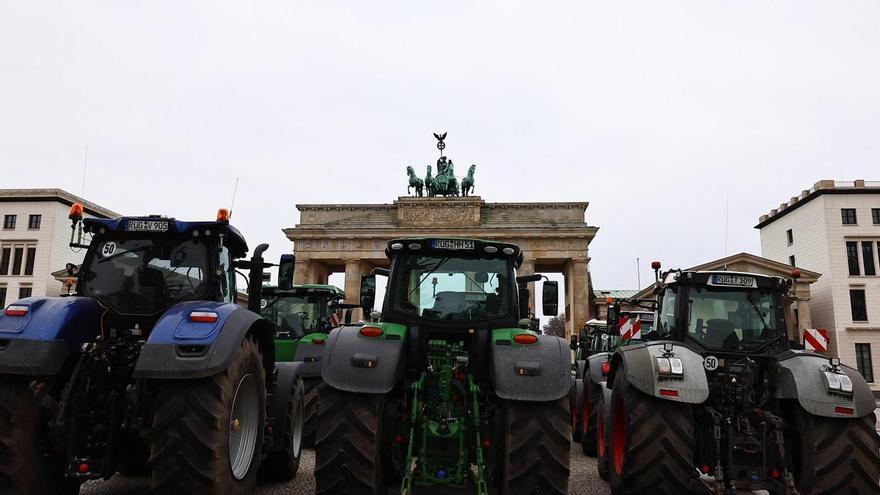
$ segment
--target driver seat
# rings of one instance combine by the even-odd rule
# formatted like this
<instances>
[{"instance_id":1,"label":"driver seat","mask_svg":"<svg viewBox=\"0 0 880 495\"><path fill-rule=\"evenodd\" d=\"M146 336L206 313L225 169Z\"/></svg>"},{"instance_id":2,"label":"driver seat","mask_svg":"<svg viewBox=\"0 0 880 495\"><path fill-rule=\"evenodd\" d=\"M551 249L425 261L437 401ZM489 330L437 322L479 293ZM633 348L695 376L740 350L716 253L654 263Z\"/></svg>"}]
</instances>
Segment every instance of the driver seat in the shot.
<instances>
[{"instance_id":1,"label":"driver seat","mask_svg":"<svg viewBox=\"0 0 880 495\"><path fill-rule=\"evenodd\" d=\"M704 343L709 347L719 349L734 349L738 347L739 342L739 338L736 333L733 322L726 319L711 319L707 321L707 327L704 339Z\"/></svg>"}]
</instances>

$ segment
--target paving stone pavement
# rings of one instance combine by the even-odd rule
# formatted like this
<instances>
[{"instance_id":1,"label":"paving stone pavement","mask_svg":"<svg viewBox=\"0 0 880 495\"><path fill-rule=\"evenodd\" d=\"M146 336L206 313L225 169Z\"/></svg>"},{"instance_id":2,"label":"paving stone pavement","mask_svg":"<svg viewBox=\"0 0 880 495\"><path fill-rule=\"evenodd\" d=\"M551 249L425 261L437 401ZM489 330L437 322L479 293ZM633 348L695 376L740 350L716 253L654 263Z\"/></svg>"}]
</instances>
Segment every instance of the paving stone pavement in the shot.
<instances>
[{"instance_id":1,"label":"paving stone pavement","mask_svg":"<svg viewBox=\"0 0 880 495\"><path fill-rule=\"evenodd\" d=\"M579 444L572 444L571 465L572 473L570 481L570 493L580 495L610 495L610 490L606 482L599 479L596 469L595 459L584 456L581 451ZM303 456L298 477L290 483L264 485L258 486L255 495L310 495L314 493L315 483L312 473L314 468L314 451L308 450L303 452ZM107 482L90 482L85 485L81 493L85 495L147 495L149 491L149 478L125 477L118 475Z\"/></svg>"}]
</instances>

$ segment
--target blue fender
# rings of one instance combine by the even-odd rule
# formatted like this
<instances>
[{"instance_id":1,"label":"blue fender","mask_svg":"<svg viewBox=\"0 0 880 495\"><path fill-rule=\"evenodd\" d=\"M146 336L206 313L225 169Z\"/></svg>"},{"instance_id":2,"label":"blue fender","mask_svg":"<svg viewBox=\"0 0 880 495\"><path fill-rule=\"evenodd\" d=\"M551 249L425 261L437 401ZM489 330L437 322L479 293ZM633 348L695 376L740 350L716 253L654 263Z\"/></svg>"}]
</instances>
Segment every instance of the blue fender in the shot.
<instances>
[{"instance_id":1,"label":"blue fender","mask_svg":"<svg viewBox=\"0 0 880 495\"><path fill-rule=\"evenodd\" d=\"M227 368L248 332L254 333L259 343L268 377L274 368L274 348L272 344L271 323L254 313L231 303L206 301L188 301L172 306L157 322L141 352L133 374L137 378L170 379L189 379L211 376ZM190 321L190 313L199 311L213 312L217 314L217 321L209 323Z\"/></svg>"},{"instance_id":2,"label":"blue fender","mask_svg":"<svg viewBox=\"0 0 880 495\"><path fill-rule=\"evenodd\" d=\"M101 308L95 299L82 297L31 297L17 301L12 305L28 307L27 315L21 316L10 316L0 313L0 373L39 376L50 376L58 373L70 355L77 352L79 348L84 342L92 340L100 332Z\"/></svg>"}]
</instances>

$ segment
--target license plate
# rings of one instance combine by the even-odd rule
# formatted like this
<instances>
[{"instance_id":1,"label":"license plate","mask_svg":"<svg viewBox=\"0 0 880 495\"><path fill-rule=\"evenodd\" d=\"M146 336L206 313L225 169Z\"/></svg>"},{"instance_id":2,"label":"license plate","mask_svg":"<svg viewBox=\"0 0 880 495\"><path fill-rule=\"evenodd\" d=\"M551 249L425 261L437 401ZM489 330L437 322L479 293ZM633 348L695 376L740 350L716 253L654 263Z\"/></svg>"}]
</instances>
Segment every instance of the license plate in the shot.
<instances>
[{"instance_id":1,"label":"license plate","mask_svg":"<svg viewBox=\"0 0 880 495\"><path fill-rule=\"evenodd\" d=\"M744 287L757 287L755 277L737 275L717 274L713 274L710 281L710 285L719 286Z\"/></svg>"},{"instance_id":2,"label":"license plate","mask_svg":"<svg viewBox=\"0 0 880 495\"><path fill-rule=\"evenodd\" d=\"M472 250L475 248L474 241L470 240L454 240L438 239L432 241L432 248L436 249L455 250Z\"/></svg>"},{"instance_id":3,"label":"license plate","mask_svg":"<svg viewBox=\"0 0 880 495\"><path fill-rule=\"evenodd\" d=\"M168 220L128 220L126 224L126 231L135 232L166 232L169 230L170 224Z\"/></svg>"}]
</instances>

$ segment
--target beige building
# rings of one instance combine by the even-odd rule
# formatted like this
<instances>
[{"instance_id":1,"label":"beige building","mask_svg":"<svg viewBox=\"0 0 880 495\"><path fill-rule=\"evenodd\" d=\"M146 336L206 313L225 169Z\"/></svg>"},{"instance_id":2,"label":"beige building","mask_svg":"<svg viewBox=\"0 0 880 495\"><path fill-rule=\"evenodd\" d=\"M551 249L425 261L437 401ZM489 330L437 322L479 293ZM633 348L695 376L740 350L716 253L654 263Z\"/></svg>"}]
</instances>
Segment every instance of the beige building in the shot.
<instances>
[{"instance_id":1,"label":"beige building","mask_svg":"<svg viewBox=\"0 0 880 495\"><path fill-rule=\"evenodd\" d=\"M566 203L487 203L477 196L465 197L399 198L391 204L347 204L297 205L300 215L300 223L283 231L293 243L297 261L294 283L327 283L330 273L345 272L344 289L349 303L357 303L359 299L360 276L376 267L387 267L388 262L384 251L388 241L395 238L436 236L480 238L517 244L524 251L524 261L518 274L545 273L560 273L564 274L566 299L559 312L565 314L567 335L581 328L590 318L590 283L588 245L599 229L585 222L586 202ZM534 293L531 306L536 309Z\"/></svg>"},{"instance_id":2,"label":"beige building","mask_svg":"<svg viewBox=\"0 0 880 495\"><path fill-rule=\"evenodd\" d=\"M75 202L83 204L85 216L104 218L119 216L114 212L59 189L0 189L0 270L0 306L4 307L21 298L31 296L51 296L66 292L62 283L52 273L63 269L67 263L80 264L84 252L72 250L68 246L71 230L71 223L68 217L70 206Z\"/></svg>"},{"instance_id":3,"label":"beige building","mask_svg":"<svg viewBox=\"0 0 880 495\"><path fill-rule=\"evenodd\" d=\"M757 226L760 231L762 255L773 260L800 266L823 274L812 288L812 320L814 327L828 329L831 353L840 357L842 361L857 368L880 390L880 359L875 358L880 354L880 267L878 261L880 246L880 182L822 180L761 217Z\"/></svg>"}]
</instances>

